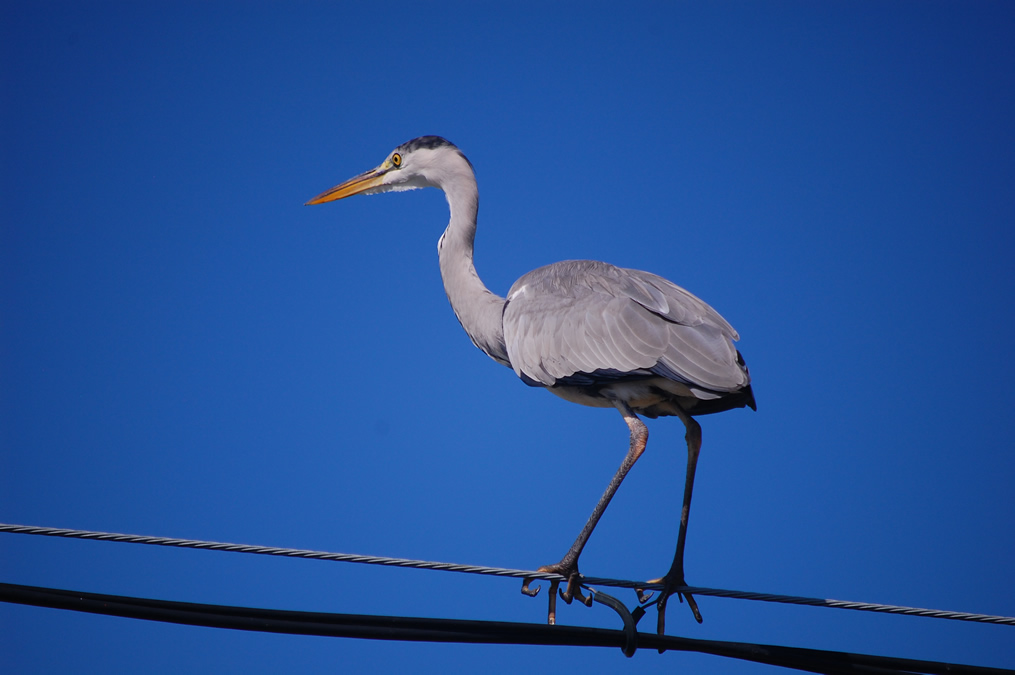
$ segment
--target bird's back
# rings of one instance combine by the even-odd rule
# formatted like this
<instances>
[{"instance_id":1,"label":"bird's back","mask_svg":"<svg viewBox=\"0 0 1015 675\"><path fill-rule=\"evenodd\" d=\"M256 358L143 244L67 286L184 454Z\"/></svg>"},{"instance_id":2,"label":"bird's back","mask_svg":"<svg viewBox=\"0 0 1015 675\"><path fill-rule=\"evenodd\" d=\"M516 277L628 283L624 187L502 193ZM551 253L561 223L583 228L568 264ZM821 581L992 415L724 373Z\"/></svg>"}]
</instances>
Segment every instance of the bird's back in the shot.
<instances>
[{"instance_id":1,"label":"bird's back","mask_svg":"<svg viewBox=\"0 0 1015 675\"><path fill-rule=\"evenodd\" d=\"M521 277L510 289L503 315L504 337L513 370L527 383L534 386L578 388L591 393L621 381L664 379L696 415L745 406L755 407L748 370L732 341L739 339L735 329L712 308L692 294L661 277L643 271L619 268L600 261L564 261L536 269Z\"/></svg>"}]
</instances>

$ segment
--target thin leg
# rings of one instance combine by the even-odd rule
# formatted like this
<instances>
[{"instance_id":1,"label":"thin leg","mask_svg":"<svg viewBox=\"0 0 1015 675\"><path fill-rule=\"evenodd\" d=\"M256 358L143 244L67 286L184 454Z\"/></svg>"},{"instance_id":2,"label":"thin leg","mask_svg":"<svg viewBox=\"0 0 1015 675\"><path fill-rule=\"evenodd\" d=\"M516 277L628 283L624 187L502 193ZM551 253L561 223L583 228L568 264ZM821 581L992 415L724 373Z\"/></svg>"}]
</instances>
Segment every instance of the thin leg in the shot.
<instances>
[{"instance_id":1,"label":"thin leg","mask_svg":"<svg viewBox=\"0 0 1015 675\"><path fill-rule=\"evenodd\" d=\"M686 534L696 466L702 442L701 426L674 401L672 410L684 423L687 431L685 437L688 449L688 455L683 502L676 550L670 570L660 581L666 584L658 603L658 615L657 630L659 634L664 634L665 624L665 611L668 598L674 591L669 589L674 586L685 586L683 562ZM702 623L702 618L695 601L691 595L685 593L688 604L697 622Z\"/></svg>"},{"instance_id":2,"label":"thin leg","mask_svg":"<svg viewBox=\"0 0 1015 675\"><path fill-rule=\"evenodd\" d=\"M584 600L586 605L591 605L591 598L586 599L581 596L579 585L578 558L592 533L624 478L644 451L647 443L648 429L625 402L614 399L613 403L621 413L630 430L630 442L629 449L620 467L612 479L574 543L559 563L540 567L537 571L557 573L568 579L567 589L561 592L561 598L569 604L576 595ZM555 599L551 589L549 624L555 623ZM528 591L529 580L524 580L523 593L534 595L535 591Z\"/></svg>"}]
</instances>

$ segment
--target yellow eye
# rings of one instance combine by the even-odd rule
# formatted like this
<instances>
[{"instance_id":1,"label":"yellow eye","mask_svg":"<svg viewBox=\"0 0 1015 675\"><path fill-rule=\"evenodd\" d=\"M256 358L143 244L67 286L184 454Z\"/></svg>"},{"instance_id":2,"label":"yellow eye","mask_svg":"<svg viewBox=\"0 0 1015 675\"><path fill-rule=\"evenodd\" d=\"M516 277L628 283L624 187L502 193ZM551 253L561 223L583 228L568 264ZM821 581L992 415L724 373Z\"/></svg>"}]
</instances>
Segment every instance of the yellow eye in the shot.
<instances>
[{"instance_id":1,"label":"yellow eye","mask_svg":"<svg viewBox=\"0 0 1015 675\"><path fill-rule=\"evenodd\" d=\"M402 162L402 158L400 154L396 153L391 156L391 162L394 167L400 167Z\"/></svg>"}]
</instances>

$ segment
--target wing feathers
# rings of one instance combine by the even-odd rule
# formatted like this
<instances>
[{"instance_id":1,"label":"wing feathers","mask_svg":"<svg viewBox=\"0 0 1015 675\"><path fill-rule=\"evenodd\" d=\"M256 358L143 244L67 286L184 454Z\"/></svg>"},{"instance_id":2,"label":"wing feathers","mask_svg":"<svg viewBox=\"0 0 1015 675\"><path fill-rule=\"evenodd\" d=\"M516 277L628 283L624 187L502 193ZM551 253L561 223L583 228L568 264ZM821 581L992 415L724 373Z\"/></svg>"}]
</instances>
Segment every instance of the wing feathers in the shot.
<instances>
[{"instance_id":1,"label":"wing feathers","mask_svg":"<svg viewBox=\"0 0 1015 675\"><path fill-rule=\"evenodd\" d=\"M750 380L745 368L739 363L733 341L739 339L735 330L714 310L698 298L661 277L636 270L628 270L593 261L568 261L534 270L517 281L509 293L504 315L504 330L510 362L519 376L549 386L564 378L588 377L590 384L599 376L620 377L627 373L653 373L687 384L706 398L744 388Z\"/></svg>"}]
</instances>

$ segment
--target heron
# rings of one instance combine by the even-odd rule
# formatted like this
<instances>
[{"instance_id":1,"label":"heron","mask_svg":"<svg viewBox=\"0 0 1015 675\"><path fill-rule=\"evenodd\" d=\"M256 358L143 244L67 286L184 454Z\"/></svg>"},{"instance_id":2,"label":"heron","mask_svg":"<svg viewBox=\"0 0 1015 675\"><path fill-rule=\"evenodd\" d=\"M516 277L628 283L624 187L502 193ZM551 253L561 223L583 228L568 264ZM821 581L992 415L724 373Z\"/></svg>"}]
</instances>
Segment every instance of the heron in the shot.
<instances>
[{"instance_id":1,"label":"heron","mask_svg":"<svg viewBox=\"0 0 1015 675\"><path fill-rule=\"evenodd\" d=\"M704 301L658 275L590 260L563 261L535 269L518 279L503 298L487 289L474 267L474 242L477 228L478 188L473 166L460 149L440 136L422 136L398 146L377 166L326 191L305 203L311 206L360 194L373 194L431 187L443 190L450 209L450 220L438 242L439 265L444 287L454 313L474 345L498 363L510 367L525 384L545 389L569 402L618 410L629 429L627 454L571 547L558 563L538 567L538 571L559 574L568 584L560 591L560 579L551 582L548 621L554 624L557 592L568 605L576 597L589 606L592 598L582 595L578 560L589 538L619 486L647 446L648 429L640 417L678 416L686 428L687 465L675 555L667 574L653 582L664 586L657 599L657 631L664 634L666 602L675 592L682 603L685 597L696 621L703 621L695 599L685 589L684 550L696 466L702 443L701 427L694 417L741 407L756 408L748 367L733 343L740 338L732 326ZM521 591L533 597L537 592L526 578ZM638 588L640 602L647 603L649 598Z\"/></svg>"}]
</instances>

